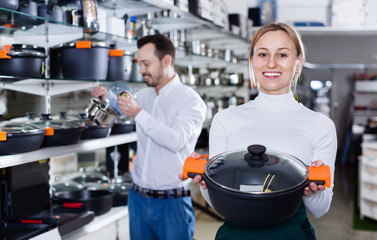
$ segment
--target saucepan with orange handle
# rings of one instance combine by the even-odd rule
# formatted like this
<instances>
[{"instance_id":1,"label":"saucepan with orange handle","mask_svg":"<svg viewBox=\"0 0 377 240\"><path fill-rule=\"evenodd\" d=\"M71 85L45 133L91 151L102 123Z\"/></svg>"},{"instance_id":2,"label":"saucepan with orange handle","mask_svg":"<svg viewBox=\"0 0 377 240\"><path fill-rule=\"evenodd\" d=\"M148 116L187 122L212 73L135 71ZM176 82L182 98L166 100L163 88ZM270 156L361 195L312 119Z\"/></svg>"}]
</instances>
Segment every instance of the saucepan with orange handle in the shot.
<instances>
[{"instance_id":1,"label":"saucepan with orange handle","mask_svg":"<svg viewBox=\"0 0 377 240\"><path fill-rule=\"evenodd\" d=\"M227 219L238 223L252 225L269 225L279 223L288 219L294 215L298 209L302 201L304 188L312 182L329 188L331 184L331 172L329 166L313 167L309 167L299 159L290 155L280 152L268 149L262 145L250 145L247 150L231 151L220 154L208 160L203 158L196 159L191 157L186 158L183 168L183 176L192 178L200 174L207 185L209 197L213 208L220 214Z\"/></svg>"}]
</instances>

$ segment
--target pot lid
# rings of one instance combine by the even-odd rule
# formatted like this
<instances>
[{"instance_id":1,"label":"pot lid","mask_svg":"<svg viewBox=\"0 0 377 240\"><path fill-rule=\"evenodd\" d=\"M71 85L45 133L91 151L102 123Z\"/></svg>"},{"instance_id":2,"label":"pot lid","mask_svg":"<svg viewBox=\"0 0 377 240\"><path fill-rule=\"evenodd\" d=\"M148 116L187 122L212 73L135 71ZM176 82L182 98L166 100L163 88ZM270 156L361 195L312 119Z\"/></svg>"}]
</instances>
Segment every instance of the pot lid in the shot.
<instances>
[{"instance_id":1,"label":"pot lid","mask_svg":"<svg viewBox=\"0 0 377 240\"><path fill-rule=\"evenodd\" d=\"M39 127L36 125L28 123L25 123L13 121L1 121L0 124L0 130L1 132L5 132L8 134L12 134L31 133L35 133L44 132L44 129Z\"/></svg>"},{"instance_id":2,"label":"pot lid","mask_svg":"<svg viewBox=\"0 0 377 240\"><path fill-rule=\"evenodd\" d=\"M205 167L205 174L213 182L221 187L235 191L258 193L267 193L283 191L296 187L304 183L308 176L308 168L303 162L293 156L276 151L268 150L262 145L250 145L246 150L226 152L218 155L208 161Z\"/></svg>"},{"instance_id":3,"label":"pot lid","mask_svg":"<svg viewBox=\"0 0 377 240\"><path fill-rule=\"evenodd\" d=\"M113 192L123 192L127 191L128 192L131 188L132 184L130 183L115 183L111 182L113 183L91 183L87 184L87 189L90 190L105 190Z\"/></svg>"},{"instance_id":4,"label":"pot lid","mask_svg":"<svg viewBox=\"0 0 377 240\"><path fill-rule=\"evenodd\" d=\"M82 126L78 123L74 121L59 119L52 119L50 116L50 114L41 114L41 116L39 120L31 121L32 124L45 128L64 129L82 128Z\"/></svg>"},{"instance_id":5,"label":"pot lid","mask_svg":"<svg viewBox=\"0 0 377 240\"><path fill-rule=\"evenodd\" d=\"M71 180L82 184L87 185L87 183L110 183L110 180L106 175L99 172L93 171L88 171L84 168L80 168L79 172L73 173L66 177Z\"/></svg>"},{"instance_id":6,"label":"pot lid","mask_svg":"<svg viewBox=\"0 0 377 240\"><path fill-rule=\"evenodd\" d=\"M3 51L5 51L7 56L14 57L32 57L45 58L47 57L45 53L44 54L44 49L35 46L29 45L18 44L14 44L10 46L4 46Z\"/></svg>"}]
</instances>

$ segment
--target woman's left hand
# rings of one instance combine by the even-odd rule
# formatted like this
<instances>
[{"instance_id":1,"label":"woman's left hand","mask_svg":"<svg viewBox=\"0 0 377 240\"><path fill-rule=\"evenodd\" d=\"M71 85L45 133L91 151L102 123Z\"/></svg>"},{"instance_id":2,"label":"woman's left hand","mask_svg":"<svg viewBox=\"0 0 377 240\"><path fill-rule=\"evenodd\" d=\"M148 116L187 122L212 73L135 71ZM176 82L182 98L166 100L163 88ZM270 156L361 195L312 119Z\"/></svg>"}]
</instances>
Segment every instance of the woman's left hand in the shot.
<instances>
[{"instance_id":1,"label":"woman's left hand","mask_svg":"<svg viewBox=\"0 0 377 240\"><path fill-rule=\"evenodd\" d=\"M304 190L304 196L308 197L313 195L319 191L321 191L325 190L325 187L323 185L319 185L315 184L317 183L311 182L308 187L307 186ZM315 167L325 166L325 165L321 160L317 160L317 161L312 162L312 166Z\"/></svg>"}]
</instances>

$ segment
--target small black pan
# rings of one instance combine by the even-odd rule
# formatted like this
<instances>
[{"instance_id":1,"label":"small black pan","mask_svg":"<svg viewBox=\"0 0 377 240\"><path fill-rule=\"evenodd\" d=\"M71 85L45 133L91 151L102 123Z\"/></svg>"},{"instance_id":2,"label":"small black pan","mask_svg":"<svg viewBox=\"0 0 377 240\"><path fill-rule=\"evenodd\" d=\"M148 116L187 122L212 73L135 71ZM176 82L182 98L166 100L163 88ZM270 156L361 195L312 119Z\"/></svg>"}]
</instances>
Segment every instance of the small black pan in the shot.
<instances>
[{"instance_id":1,"label":"small black pan","mask_svg":"<svg viewBox=\"0 0 377 240\"><path fill-rule=\"evenodd\" d=\"M76 191L70 191L60 192L55 194L55 198L58 202L63 204L67 208L80 208L85 207L86 209L95 213L95 216L99 216L104 214L111 210L113 203L113 195L110 191L102 190L80 190Z\"/></svg>"}]
</instances>

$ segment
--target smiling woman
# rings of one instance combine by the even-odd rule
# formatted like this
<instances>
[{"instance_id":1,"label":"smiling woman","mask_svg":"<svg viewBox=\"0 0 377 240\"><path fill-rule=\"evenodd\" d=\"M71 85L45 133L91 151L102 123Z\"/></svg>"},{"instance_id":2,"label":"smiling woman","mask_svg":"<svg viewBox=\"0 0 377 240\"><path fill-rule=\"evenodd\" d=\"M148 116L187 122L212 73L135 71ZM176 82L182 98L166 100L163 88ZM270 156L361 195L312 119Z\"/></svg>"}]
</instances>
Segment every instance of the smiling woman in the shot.
<instances>
[{"instance_id":1,"label":"smiling woman","mask_svg":"<svg viewBox=\"0 0 377 240\"><path fill-rule=\"evenodd\" d=\"M226 109L217 113L212 120L209 138L209 157L212 158L222 153L246 148L250 145L258 144L303 160L306 166L320 167L327 164L333 177L334 173L334 166L337 147L337 141L335 125L329 118L322 114L311 110L295 100L294 91L305 57L303 44L297 31L289 25L282 23L269 23L260 28L255 34L251 43L249 60L251 77L259 89L258 95L255 99L236 107ZM225 221L216 234L216 240L241 239L277 239L281 240L300 239L315 239L315 232L307 217L307 212L318 218L324 215L329 209L332 200L333 190L333 178L330 187L325 189L324 185L312 182L297 194L303 198L298 200L299 208L292 216L279 223L267 221L265 226L260 226L260 221L256 223L250 221L240 222L235 218L229 219L224 213ZM202 186L202 195L210 205L224 196L215 196L213 202L209 190L211 185L202 180L202 176L198 175L193 178L193 183ZM229 204L224 207L226 211L231 211L237 208L233 205ZM245 209L252 209L256 207L255 203L249 202ZM273 206L285 209L280 202ZM292 175L293 171L289 169L287 174ZM190 155L194 158L200 157L196 154ZM270 182L267 178L267 190ZM238 175L236 170L234 176ZM275 177L274 182L278 181Z\"/></svg>"},{"instance_id":2,"label":"smiling woman","mask_svg":"<svg viewBox=\"0 0 377 240\"><path fill-rule=\"evenodd\" d=\"M268 94L274 95L287 93L291 90L295 89L305 57L303 44L300 38L291 38L297 33L288 29L283 30L271 25L269 28L262 28L255 36L251 44L251 48L249 60L251 73L254 83L256 78L258 79L257 84L261 91Z\"/></svg>"}]
</instances>

